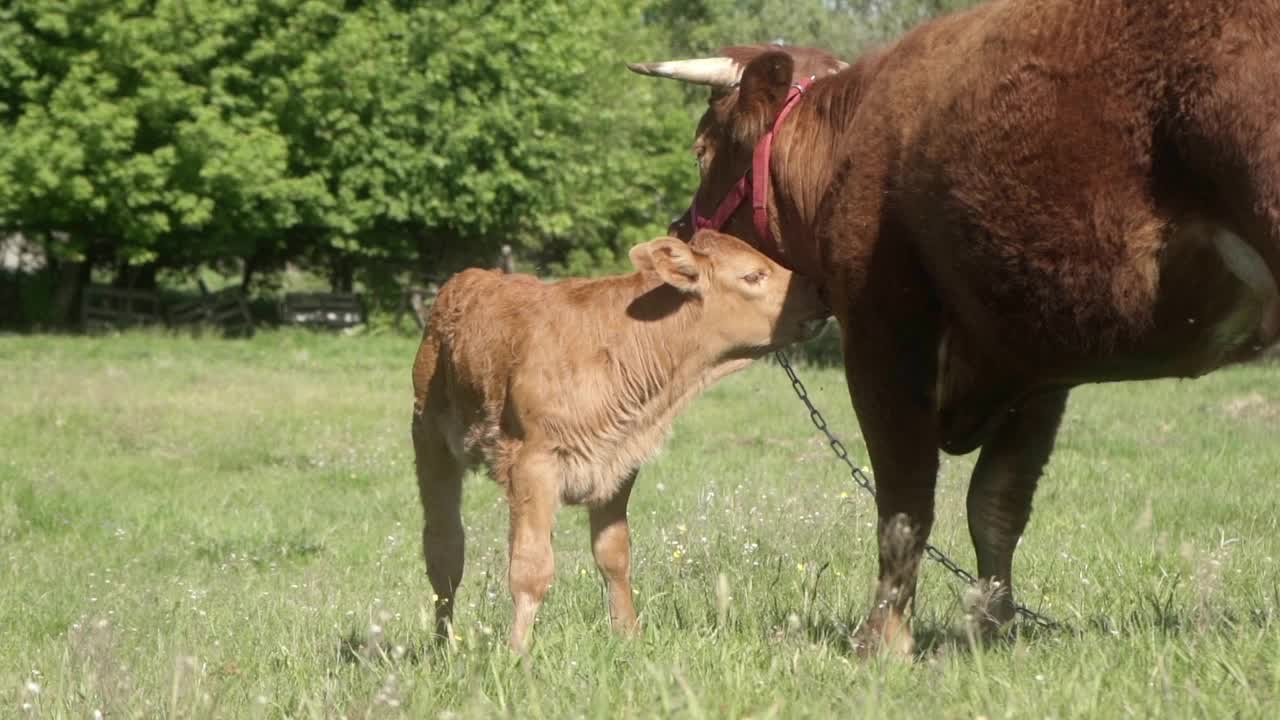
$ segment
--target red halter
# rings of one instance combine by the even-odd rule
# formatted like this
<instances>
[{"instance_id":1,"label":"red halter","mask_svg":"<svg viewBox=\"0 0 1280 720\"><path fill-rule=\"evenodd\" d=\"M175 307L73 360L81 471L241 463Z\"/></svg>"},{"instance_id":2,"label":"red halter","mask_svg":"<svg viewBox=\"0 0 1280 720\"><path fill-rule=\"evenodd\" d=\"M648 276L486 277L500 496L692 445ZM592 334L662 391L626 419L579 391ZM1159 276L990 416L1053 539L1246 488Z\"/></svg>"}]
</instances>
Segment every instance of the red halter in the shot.
<instances>
[{"instance_id":1,"label":"red halter","mask_svg":"<svg viewBox=\"0 0 1280 720\"><path fill-rule=\"evenodd\" d=\"M721 230L750 193L752 200L753 222L761 241L768 246L773 243L768 221L767 206L770 187L770 160L774 134L805 92L816 78L811 76L792 86L782 108L777 115L771 128L760 140L754 148L752 166L727 193L711 218L698 214L695 197L690 208L690 213L695 229Z\"/></svg>"}]
</instances>

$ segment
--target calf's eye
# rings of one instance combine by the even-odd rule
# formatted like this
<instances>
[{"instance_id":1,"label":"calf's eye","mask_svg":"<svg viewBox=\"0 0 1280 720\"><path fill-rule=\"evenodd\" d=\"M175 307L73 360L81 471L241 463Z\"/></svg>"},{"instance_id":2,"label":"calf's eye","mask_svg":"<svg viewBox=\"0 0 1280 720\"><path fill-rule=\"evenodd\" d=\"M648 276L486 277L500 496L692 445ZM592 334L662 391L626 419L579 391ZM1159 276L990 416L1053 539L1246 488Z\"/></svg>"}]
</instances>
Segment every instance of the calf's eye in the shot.
<instances>
[{"instance_id":1,"label":"calf's eye","mask_svg":"<svg viewBox=\"0 0 1280 720\"><path fill-rule=\"evenodd\" d=\"M767 276L767 272L762 270L758 270L747 274L742 277L742 280L749 285L756 285L762 282Z\"/></svg>"}]
</instances>

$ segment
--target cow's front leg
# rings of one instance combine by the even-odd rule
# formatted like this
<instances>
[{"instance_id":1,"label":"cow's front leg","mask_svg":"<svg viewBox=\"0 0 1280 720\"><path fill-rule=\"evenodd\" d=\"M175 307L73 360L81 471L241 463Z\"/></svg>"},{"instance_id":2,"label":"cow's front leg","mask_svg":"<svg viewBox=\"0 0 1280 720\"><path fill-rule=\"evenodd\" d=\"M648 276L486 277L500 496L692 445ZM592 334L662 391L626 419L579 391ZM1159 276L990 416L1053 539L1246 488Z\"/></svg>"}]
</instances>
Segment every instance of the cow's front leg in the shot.
<instances>
[{"instance_id":1,"label":"cow's front leg","mask_svg":"<svg viewBox=\"0 0 1280 720\"><path fill-rule=\"evenodd\" d=\"M937 467L936 448L908 442L904 439L870 452L875 471L876 499L878 518L878 577L872 609L857 638L859 649L863 654L874 654L883 649L901 657L911 655L915 647L907 613L914 601L920 562L934 519L933 497ZM915 456L914 463L901 462L909 456Z\"/></svg>"},{"instance_id":2,"label":"cow's front leg","mask_svg":"<svg viewBox=\"0 0 1280 720\"><path fill-rule=\"evenodd\" d=\"M983 632L990 633L1008 624L1015 616L1012 574L1013 555L1030 515L1033 495L1039 478L1051 454L1068 395L1068 390L1057 390L1033 397L1011 411L982 449L971 478L967 501L968 523L978 562L978 573L988 597L980 619Z\"/></svg>"},{"instance_id":3,"label":"cow's front leg","mask_svg":"<svg viewBox=\"0 0 1280 720\"><path fill-rule=\"evenodd\" d=\"M871 655L883 649L901 656L911 655L915 646L908 624L907 610L913 602L921 556L934 520L934 493L938 463L938 416L932 396L936 364L937 338L928 319L916 318L909 322L849 322L844 327L846 371L853 402L874 471L879 533L879 574L873 607L857 638L860 652Z\"/></svg>"}]
</instances>

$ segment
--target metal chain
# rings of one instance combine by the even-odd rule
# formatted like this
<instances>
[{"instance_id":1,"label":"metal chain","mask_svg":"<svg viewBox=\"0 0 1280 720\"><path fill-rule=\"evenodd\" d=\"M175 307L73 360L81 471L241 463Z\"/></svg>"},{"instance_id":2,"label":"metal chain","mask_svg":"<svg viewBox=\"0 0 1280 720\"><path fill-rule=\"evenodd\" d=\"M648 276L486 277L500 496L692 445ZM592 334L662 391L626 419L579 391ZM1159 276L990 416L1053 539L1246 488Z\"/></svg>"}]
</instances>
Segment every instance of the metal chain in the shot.
<instances>
[{"instance_id":1,"label":"metal chain","mask_svg":"<svg viewBox=\"0 0 1280 720\"><path fill-rule=\"evenodd\" d=\"M778 350L775 355L777 361L789 378L794 392L807 408L811 420L816 428L824 434L832 451L849 469L854 482L874 497L876 493L873 482L862 469L853 463L845 446L830 430L825 419L810 399L807 390L784 353ZM977 578L972 574L960 566L932 544L926 543L924 547L925 554L932 560L942 565L955 576L972 585L977 582ZM1056 621L1021 604L1015 602L1015 609L1018 615L1042 628L1053 629L1058 627Z\"/></svg>"}]
</instances>

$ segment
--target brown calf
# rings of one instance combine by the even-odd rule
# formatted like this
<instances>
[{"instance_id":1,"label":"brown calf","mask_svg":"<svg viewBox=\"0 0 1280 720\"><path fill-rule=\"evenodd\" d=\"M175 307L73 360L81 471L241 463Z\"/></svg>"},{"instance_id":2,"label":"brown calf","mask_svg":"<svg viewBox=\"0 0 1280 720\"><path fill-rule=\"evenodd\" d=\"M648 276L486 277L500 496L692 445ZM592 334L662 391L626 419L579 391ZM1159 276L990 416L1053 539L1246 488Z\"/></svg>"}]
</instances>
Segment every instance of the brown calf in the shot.
<instances>
[{"instance_id":1,"label":"brown calf","mask_svg":"<svg viewBox=\"0 0 1280 720\"><path fill-rule=\"evenodd\" d=\"M812 336L827 313L812 285L731 236L705 231L686 243L667 237L636 246L629 254L637 273L594 280L574 279L548 284L529 276L474 269L457 274L440 290L414 366L415 407L412 428L420 493L425 515L423 542L429 579L436 594L437 631L446 635L463 569L464 532L460 514L461 480L466 467L483 462L495 480L505 488L510 508L509 581L515 611L510 645L523 651L536 613L554 577L551 534L555 513L563 503L588 507L594 557L607 585L609 612L614 629L629 634L637 625L629 582L630 552L626 508L638 467L657 451L678 412L705 387L774 349Z\"/></svg>"}]
</instances>

